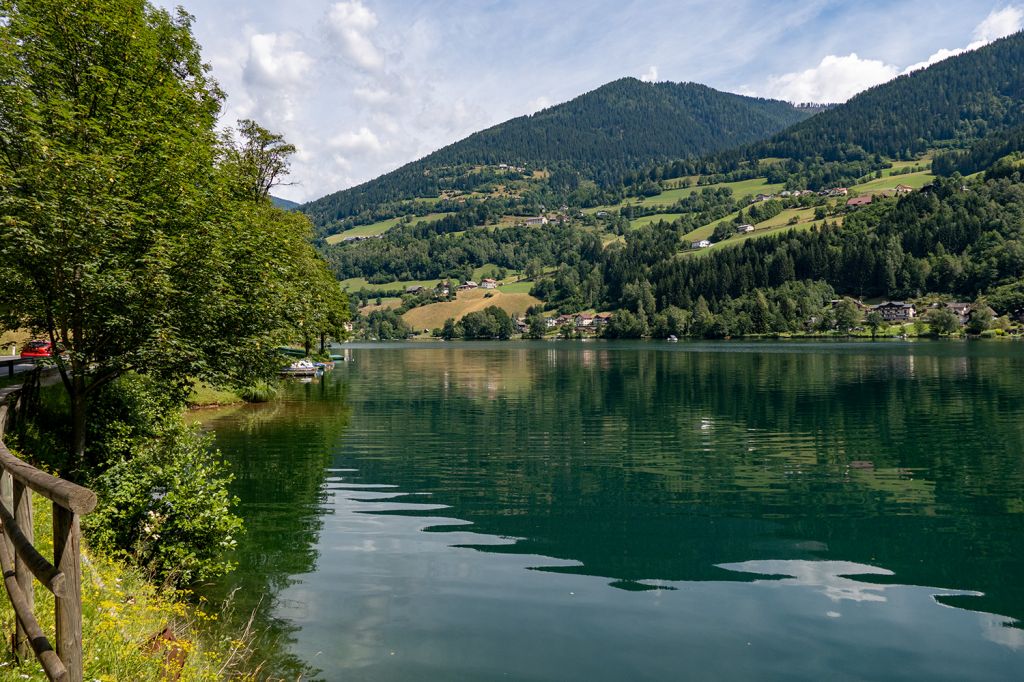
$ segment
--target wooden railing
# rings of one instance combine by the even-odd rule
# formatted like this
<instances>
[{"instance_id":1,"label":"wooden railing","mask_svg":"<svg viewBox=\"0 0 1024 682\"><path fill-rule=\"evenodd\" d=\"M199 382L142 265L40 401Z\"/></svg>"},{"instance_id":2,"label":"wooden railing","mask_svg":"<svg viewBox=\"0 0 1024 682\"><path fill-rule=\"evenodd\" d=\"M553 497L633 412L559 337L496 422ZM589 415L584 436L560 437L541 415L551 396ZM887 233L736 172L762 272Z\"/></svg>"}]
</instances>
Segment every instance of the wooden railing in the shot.
<instances>
[{"instance_id":1,"label":"wooden railing","mask_svg":"<svg viewBox=\"0 0 1024 682\"><path fill-rule=\"evenodd\" d=\"M41 471L14 456L3 443L3 435L9 426L22 427L24 407L38 395L38 372L34 372L24 385L0 390L0 524L3 538L0 542L0 564L7 593L16 616L16 629L12 642L17 655L25 659L33 651L50 680L82 682L83 673L81 586L80 563L80 517L95 509L97 499L92 491ZM33 491L53 502L53 537L54 555L52 564L34 548L31 495ZM40 628L34 613L33 577L53 594L55 600L56 650Z\"/></svg>"}]
</instances>

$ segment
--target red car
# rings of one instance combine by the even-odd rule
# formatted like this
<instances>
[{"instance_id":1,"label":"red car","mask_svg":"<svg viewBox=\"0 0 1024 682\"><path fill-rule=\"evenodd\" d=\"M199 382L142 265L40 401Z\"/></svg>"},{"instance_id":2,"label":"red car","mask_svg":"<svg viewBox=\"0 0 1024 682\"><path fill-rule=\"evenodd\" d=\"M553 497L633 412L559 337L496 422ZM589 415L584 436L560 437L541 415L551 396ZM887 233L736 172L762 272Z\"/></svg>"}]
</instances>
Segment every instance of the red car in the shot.
<instances>
[{"instance_id":1,"label":"red car","mask_svg":"<svg viewBox=\"0 0 1024 682\"><path fill-rule=\"evenodd\" d=\"M51 348L52 344L48 341L37 340L27 343L23 348L21 352L21 358L47 358L52 356Z\"/></svg>"}]
</instances>

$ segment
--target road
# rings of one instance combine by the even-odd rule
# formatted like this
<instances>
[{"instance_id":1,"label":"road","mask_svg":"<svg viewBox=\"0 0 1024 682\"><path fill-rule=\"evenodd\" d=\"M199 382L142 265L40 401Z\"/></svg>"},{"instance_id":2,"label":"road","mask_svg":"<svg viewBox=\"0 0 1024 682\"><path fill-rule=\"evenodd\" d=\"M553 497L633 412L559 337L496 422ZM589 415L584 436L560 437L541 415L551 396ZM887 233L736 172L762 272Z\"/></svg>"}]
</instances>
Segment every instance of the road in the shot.
<instances>
[{"instance_id":1,"label":"road","mask_svg":"<svg viewBox=\"0 0 1024 682\"><path fill-rule=\"evenodd\" d=\"M0 377L7 376L13 376L18 373L27 372L35 367L35 361L30 359L23 362L19 356L0 356Z\"/></svg>"}]
</instances>

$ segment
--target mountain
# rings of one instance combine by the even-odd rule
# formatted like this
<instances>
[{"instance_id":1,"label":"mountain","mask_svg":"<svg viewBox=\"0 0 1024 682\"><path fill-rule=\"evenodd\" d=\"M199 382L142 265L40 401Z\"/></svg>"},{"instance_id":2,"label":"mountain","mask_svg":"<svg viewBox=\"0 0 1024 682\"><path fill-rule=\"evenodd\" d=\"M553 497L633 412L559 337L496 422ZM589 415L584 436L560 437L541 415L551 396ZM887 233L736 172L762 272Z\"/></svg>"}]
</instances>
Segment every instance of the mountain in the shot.
<instances>
[{"instance_id":1,"label":"mountain","mask_svg":"<svg viewBox=\"0 0 1024 682\"><path fill-rule=\"evenodd\" d=\"M976 50L962 54L864 91L843 104L795 125L761 143L752 145L749 156L801 158L810 155L830 156L842 149L856 146L869 153L907 159L937 146L963 146L993 133L1024 124L1024 33L1018 33Z\"/></svg>"},{"instance_id":2,"label":"mountain","mask_svg":"<svg viewBox=\"0 0 1024 682\"><path fill-rule=\"evenodd\" d=\"M780 101L731 94L693 83L647 83L625 77L569 101L528 116L519 117L472 135L367 183L323 197L301 207L319 227L335 222L387 202L418 197L434 197L449 187L471 188L474 178L467 176L466 167L502 165L533 170L567 171L604 185L619 180L624 173L663 160L707 154L762 139L810 115L808 111Z\"/></svg>"},{"instance_id":3,"label":"mountain","mask_svg":"<svg viewBox=\"0 0 1024 682\"><path fill-rule=\"evenodd\" d=\"M831 312L820 307L836 295L905 299L942 296L990 303L999 314L1024 310L1024 37L1018 34L871 89L759 141L648 166L623 175L628 184L566 183L575 165L599 179L601 166L586 153L607 130L586 117L569 151L548 160L545 173L533 173L525 162L515 182L468 161L494 162L517 149L519 120L481 133L403 169L438 190L440 178L453 183L436 202L372 202L372 192L398 189L384 178L342 195L350 207L367 202L358 218L345 219L346 229L376 211L374 222L322 250L340 279L362 288L352 294L364 304L382 289L400 297L406 283L445 279L479 279L478 272L499 270L532 280L530 292L550 310L569 313L590 309L628 311L613 333L623 336L647 334L671 317L673 333L722 336L806 330L809 319L829 330ZM608 137L609 155L617 160L638 158L646 138L626 143ZM638 88L660 100L659 87L619 80L608 88ZM395 315L433 300L406 297ZM528 120L545 130L545 111ZM954 172L978 174L970 178L941 178Z\"/></svg>"},{"instance_id":4,"label":"mountain","mask_svg":"<svg viewBox=\"0 0 1024 682\"><path fill-rule=\"evenodd\" d=\"M287 210L293 210L299 207L299 203L271 195L270 198L274 206Z\"/></svg>"}]
</instances>

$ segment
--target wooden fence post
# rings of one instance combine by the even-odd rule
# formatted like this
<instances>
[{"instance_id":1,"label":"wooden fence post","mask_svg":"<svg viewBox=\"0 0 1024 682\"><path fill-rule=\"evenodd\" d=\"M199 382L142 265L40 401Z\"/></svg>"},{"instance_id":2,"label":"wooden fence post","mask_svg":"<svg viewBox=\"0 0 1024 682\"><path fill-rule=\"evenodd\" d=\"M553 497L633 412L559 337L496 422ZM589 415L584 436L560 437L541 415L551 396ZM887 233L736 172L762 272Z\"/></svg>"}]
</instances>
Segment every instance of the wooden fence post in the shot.
<instances>
[{"instance_id":1,"label":"wooden fence post","mask_svg":"<svg viewBox=\"0 0 1024 682\"><path fill-rule=\"evenodd\" d=\"M78 515L54 502L53 511L54 564L65 577L65 593L63 597L55 597L56 607L56 650L68 673L68 682L82 682L83 674L81 598L80 555L80 524Z\"/></svg>"},{"instance_id":2,"label":"wooden fence post","mask_svg":"<svg viewBox=\"0 0 1024 682\"><path fill-rule=\"evenodd\" d=\"M19 481L15 480L13 484L13 514L15 522L22 534L30 544L34 542L34 534L31 495L31 490ZM16 581L23 591L26 603L30 609L34 607L33 576L31 570L19 553L15 552L14 557ZM27 659L33 655L28 636L22 623L16 618L16 626L14 648L18 658Z\"/></svg>"}]
</instances>

